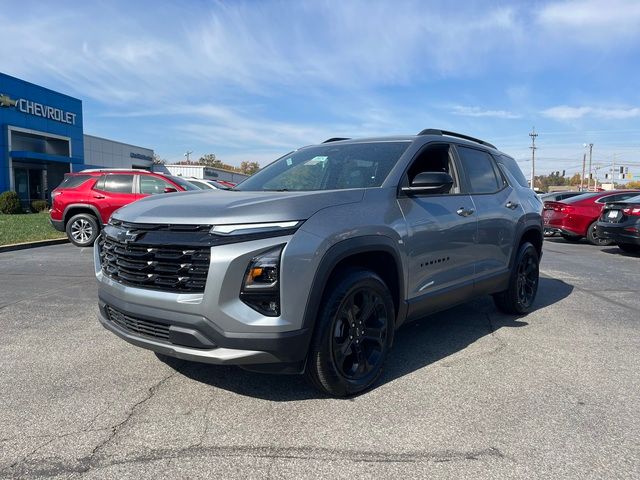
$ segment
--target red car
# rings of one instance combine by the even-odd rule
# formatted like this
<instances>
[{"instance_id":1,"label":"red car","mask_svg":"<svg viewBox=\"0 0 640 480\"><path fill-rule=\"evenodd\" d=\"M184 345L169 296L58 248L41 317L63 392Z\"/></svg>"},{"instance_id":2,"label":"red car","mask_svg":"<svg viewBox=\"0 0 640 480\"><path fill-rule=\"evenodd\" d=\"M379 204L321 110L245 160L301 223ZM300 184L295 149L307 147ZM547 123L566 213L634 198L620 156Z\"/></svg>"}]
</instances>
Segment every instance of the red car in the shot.
<instances>
[{"instance_id":1,"label":"red car","mask_svg":"<svg viewBox=\"0 0 640 480\"><path fill-rule=\"evenodd\" d=\"M576 242L585 236L591 244L603 246L613 243L610 239L600 237L596 229L598 219L605 204L624 200L638 195L640 190L615 190L602 192L586 193L560 201L550 201L544 202L543 218L545 231L555 232L560 234L567 241Z\"/></svg>"},{"instance_id":2,"label":"red car","mask_svg":"<svg viewBox=\"0 0 640 480\"><path fill-rule=\"evenodd\" d=\"M52 191L52 207L50 211L50 221L57 230L66 232L69 239L74 245L81 247L92 245L99 233L102 225L106 224L114 211L123 206L150 195L198 189L179 177L153 173L143 170L112 169L108 170L86 170L81 172L68 174L60 185Z\"/></svg>"}]
</instances>

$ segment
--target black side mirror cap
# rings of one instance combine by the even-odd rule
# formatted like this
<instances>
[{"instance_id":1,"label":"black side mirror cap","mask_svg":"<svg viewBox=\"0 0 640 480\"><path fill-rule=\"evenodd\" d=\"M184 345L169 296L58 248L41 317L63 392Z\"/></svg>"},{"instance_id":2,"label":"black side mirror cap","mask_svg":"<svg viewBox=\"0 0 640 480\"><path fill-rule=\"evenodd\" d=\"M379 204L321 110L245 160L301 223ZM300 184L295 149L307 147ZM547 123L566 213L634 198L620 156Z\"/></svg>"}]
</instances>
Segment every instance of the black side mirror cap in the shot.
<instances>
[{"instance_id":1,"label":"black side mirror cap","mask_svg":"<svg viewBox=\"0 0 640 480\"><path fill-rule=\"evenodd\" d=\"M408 187L402 187L401 191L408 195L417 194L437 194L448 193L453 185L454 182L452 177L447 172L421 172L415 176Z\"/></svg>"}]
</instances>

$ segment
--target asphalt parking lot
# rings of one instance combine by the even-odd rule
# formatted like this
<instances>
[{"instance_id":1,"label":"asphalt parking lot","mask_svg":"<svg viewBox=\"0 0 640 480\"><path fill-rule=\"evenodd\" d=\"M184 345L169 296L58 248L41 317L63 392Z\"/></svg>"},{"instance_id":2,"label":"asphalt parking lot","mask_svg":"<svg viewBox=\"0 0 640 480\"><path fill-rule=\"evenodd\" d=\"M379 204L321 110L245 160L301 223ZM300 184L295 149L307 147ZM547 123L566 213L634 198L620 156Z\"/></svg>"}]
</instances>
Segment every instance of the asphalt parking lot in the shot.
<instances>
[{"instance_id":1,"label":"asphalt parking lot","mask_svg":"<svg viewBox=\"0 0 640 480\"><path fill-rule=\"evenodd\" d=\"M408 325L400 331L382 380L375 389L350 400L323 398L296 376L265 376L230 367L215 367L178 361L163 362L150 352L125 343L102 328L96 318L96 288L92 275L92 250L63 245L0 254L0 477L121 478L196 477L243 478L387 478L639 478L640 466L640 258L619 254L617 248L567 244L555 239L545 242L540 289L534 313L522 318L501 315L488 297Z\"/></svg>"}]
</instances>

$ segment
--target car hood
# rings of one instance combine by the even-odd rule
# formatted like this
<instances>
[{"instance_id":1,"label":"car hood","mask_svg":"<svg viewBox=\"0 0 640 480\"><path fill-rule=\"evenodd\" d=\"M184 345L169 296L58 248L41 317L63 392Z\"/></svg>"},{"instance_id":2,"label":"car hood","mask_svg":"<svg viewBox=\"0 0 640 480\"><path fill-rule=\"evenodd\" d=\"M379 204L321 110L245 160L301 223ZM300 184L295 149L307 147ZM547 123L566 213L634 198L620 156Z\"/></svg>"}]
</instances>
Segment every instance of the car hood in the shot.
<instances>
[{"instance_id":1,"label":"car hood","mask_svg":"<svg viewBox=\"0 0 640 480\"><path fill-rule=\"evenodd\" d=\"M112 217L126 222L138 223L218 225L229 224L305 220L320 210L328 207L362 201L364 189L341 190L304 192L263 192L208 190L191 192L164 194L145 198L117 210Z\"/></svg>"}]
</instances>

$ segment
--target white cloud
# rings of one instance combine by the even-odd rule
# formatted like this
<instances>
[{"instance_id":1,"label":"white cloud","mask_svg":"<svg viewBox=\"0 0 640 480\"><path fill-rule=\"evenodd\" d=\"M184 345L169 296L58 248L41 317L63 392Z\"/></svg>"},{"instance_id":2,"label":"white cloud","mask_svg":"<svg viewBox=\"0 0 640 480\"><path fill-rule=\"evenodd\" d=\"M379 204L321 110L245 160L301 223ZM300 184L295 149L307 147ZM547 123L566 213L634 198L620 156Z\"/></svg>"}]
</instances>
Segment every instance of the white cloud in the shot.
<instances>
[{"instance_id":1,"label":"white cloud","mask_svg":"<svg viewBox=\"0 0 640 480\"><path fill-rule=\"evenodd\" d=\"M637 37L639 33L638 26L640 22L640 3L636 0L568 0L546 4L539 12L537 19L538 24L544 29L555 32L555 35L580 43L589 43L596 44L598 48L614 46L620 41L620 37Z\"/></svg>"},{"instance_id":2,"label":"white cloud","mask_svg":"<svg viewBox=\"0 0 640 480\"><path fill-rule=\"evenodd\" d=\"M489 110L474 106L462 106L458 105L453 107L451 113L455 115L473 117L487 117L507 119L512 119L521 118L521 115L505 110Z\"/></svg>"},{"instance_id":3,"label":"white cloud","mask_svg":"<svg viewBox=\"0 0 640 480\"><path fill-rule=\"evenodd\" d=\"M559 105L542 111L541 114L546 117L562 121L573 120L588 117L599 119L614 119L614 120L635 118L640 117L640 107L619 108L615 107L610 108L583 106L579 107L575 107L564 105Z\"/></svg>"}]
</instances>

